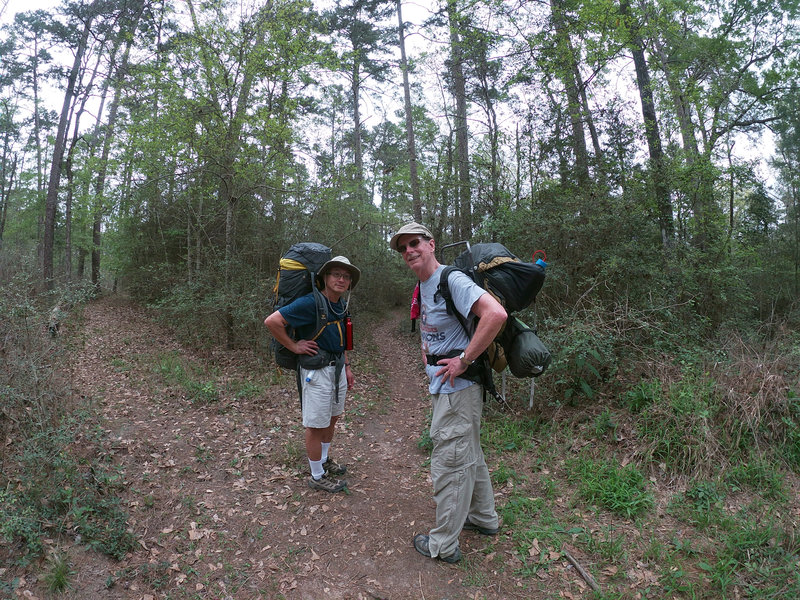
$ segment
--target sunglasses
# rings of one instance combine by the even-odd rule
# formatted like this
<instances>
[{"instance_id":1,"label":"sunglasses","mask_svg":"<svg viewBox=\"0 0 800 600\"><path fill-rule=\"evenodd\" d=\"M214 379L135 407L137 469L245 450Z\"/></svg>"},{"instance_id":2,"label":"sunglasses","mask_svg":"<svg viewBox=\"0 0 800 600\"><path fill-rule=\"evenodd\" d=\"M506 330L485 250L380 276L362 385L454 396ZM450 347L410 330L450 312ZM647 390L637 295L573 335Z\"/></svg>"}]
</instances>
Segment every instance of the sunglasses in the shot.
<instances>
[{"instance_id":1,"label":"sunglasses","mask_svg":"<svg viewBox=\"0 0 800 600\"><path fill-rule=\"evenodd\" d=\"M400 254L404 254L408 248L416 248L421 243L426 240L422 238L417 238L412 240L406 245L397 245L397 249Z\"/></svg>"}]
</instances>

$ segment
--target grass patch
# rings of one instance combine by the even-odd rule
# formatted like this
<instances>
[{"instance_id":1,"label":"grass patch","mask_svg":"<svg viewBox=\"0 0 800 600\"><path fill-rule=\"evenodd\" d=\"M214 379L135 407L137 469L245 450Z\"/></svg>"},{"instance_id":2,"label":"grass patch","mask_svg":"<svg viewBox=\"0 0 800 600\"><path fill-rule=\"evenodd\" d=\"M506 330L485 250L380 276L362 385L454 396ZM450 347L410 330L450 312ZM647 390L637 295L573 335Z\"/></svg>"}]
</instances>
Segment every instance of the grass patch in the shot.
<instances>
[{"instance_id":1,"label":"grass patch","mask_svg":"<svg viewBox=\"0 0 800 600\"><path fill-rule=\"evenodd\" d=\"M216 375L206 373L204 369L183 358L176 352L161 353L157 359L155 367L156 373L160 375L167 385L177 385L184 389L187 397L192 403L204 405L218 402L220 398L220 391L216 382Z\"/></svg>"},{"instance_id":2,"label":"grass patch","mask_svg":"<svg viewBox=\"0 0 800 600\"><path fill-rule=\"evenodd\" d=\"M47 590L52 594L59 594L67 591L70 587L70 583L75 574L67 553L56 551L49 556L46 563L46 569L42 577L44 583Z\"/></svg>"},{"instance_id":3,"label":"grass patch","mask_svg":"<svg viewBox=\"0 0 800 600\"><path fill-rule=\"evenodd\" d=\"M578 485L578 493L583 499L597 504L617 514L630 518L640 515L650 509L654 502L652 494L647 488L645 477L634 464L622 466L614 459L595 460L587 456L567 461L568 478Z\"/></svg>"},{"instance_id":4,"label":"grass patch","mask_svg":"<svg viewBox=\"0 0 800 600\"><path fill-rule=\"evenodd\" d=\"M541 424L538 419L513 416L494 410L486 410L487 414L482 423L481 442L485 452L489 454L500 454L508 452L523 452L530 451L535 443L535 437L541 429Z\"/></svg>"},{"instance_id":5,"label":"grass patch","mask_svg":"<svg viewBox=\"0 0 800 600\"><path fill-rule=\"evenodd\" d=\"M92 445L85 440L76 441L76 431L87 429L82 421L74 420L56 429L49 429L24 441L16 458L19 470L10 477L13 483L0 492L0 535L19 547L18 562L26 564L40 556L45 549L43 540L60 535L79 535L86 544L116 559L120 559L135 546L135 540L128 530L128 517L115 493L123 486L122 474L110 468L95 456L85 456L86 448Z\"/></svg>"}]
</instances>

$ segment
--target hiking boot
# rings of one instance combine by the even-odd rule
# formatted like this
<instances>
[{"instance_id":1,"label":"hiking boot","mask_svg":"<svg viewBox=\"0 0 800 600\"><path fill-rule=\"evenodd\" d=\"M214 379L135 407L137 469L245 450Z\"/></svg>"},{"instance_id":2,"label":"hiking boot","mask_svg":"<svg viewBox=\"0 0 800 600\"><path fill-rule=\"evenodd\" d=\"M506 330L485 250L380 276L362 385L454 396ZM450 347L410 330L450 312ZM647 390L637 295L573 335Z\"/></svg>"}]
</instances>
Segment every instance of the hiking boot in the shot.
<instances>
[{"instance_id":1,"label":"hiking boot","mask_svg":"<svg viewBox=\"0 0 800 600\"><path fill-rule=\"evenodd\" d=\"M340 492L347 487L347 481L345 480L334 479L329 477L326 472L321 478L317 480L312 477L308 478L308 485L311 489L320 490L332 493Z\"/></svg>"},{"instance_id":2,"label":"hiking boot","mask_svg":"<svg viewBox=\"0 0 800 600\"><path fill-rule=\"evenodd\" d=\"M468 518L461 529L465 530L476 531L482 535L493 536L498 534L500 528L486 528L472 523Z\"/></svg>"},{"instance_id":3,"label":"hiking boot","mask_svg":"<svg viewBox=\"0 0 800 600\"><path fill-rule=\"evenodd\" d=\"M334 475L342 475L346 473L347 467L339 464L333 461L329 456L326 461L322 465L325 470L327 474Z\"/></svg>"},{"instance_id":4,"label":"hiking boot","mask_svg":"<svg viewBox=\"0 0 800 600\"><path fill-rule=\"evenodd\" d=\"M421 554L430 558L431 554L429 548L429 535L419 534L414 537L413 542L414 548ZM462 555L460 550L457 546L455 552L448 556L444 557L440 555L435 558L444 562L452 564L460 561Z\"/></svg>"}]
</instances>

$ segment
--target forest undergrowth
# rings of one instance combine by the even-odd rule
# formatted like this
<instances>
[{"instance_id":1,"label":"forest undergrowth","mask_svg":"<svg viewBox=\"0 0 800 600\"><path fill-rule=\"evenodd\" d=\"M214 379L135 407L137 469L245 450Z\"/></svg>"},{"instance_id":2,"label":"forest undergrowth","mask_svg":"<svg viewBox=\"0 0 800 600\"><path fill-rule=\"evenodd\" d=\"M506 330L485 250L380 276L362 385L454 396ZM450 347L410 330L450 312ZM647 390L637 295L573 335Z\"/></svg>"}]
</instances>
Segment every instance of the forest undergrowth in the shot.
<instances>
[{"instance_id":1,"label":"forest undergrowth","mask_svg":"<svg viewBox=\"0 0 800 600\"><path fill-rule=\"evenodd\" d=\"M565 588L554 588L550 576L568 562L582 573L579 589L597 599L634 598L800 598L800 389L800 344L795 330L777 323L746 337L736 331L721 335L709 347L667 352L666 336L651 332L656 323L640 313L577 311L570 322L544 324L555 357L551 369L533 383L508 377L502 384L507 402L487 404L482 438L497 494L503 532L458 570L474 598L493 598L490 582L493 576L509 577L535 598L579 597ZM7 548L0 564L0 595L7 596L19 589L21 572L32 574L52 594L68 592L77 575L66 546L77 544L120 561L138 547L123 500L125 474L104 449L108 443L91 407L70 391L70 356L81 337L48 334L52 297L29 297L25 282L4 288L0 337L0 419L2 479L0 483L0 532ZM193 404L214 406L228 394L265 393L276 381L234 381L209 364L187 363L163 351L148 368L169 385L181 387ZM79 329L85 294L76 292L63 316L73 331ZM368 419L380 402L358 404L359 416ZM371 362L367 352L362 369L379 374L385 366ZM375 397L387 395L385 379L376 378ZM417 447L427 452L430 441L422 427ZM302 452L283 458L301 470ZM108 368L129 368L123 358ZM262 597L293 597L278 591Z\"/></svg>"}]
</instances>

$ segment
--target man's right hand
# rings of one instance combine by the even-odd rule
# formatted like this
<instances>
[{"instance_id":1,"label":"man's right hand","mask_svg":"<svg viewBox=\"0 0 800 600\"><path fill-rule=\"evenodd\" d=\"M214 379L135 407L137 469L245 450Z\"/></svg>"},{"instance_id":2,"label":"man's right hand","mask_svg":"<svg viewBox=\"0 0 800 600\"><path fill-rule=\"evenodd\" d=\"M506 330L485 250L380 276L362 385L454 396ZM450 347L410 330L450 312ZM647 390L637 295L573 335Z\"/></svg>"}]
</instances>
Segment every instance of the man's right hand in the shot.
<instances>
[{"instance_id":1,"label":"man's right hand","mask_svg":"<svg viewBox=\"0 0 800 600\"><path fill-rule=\"evenodd\" d=\"M319 346L316 341L310 340L298 340L295 345L293 352L296 354L317 355Z\"/></svg>"}]
</instances>

